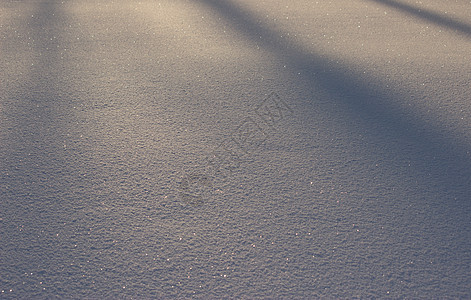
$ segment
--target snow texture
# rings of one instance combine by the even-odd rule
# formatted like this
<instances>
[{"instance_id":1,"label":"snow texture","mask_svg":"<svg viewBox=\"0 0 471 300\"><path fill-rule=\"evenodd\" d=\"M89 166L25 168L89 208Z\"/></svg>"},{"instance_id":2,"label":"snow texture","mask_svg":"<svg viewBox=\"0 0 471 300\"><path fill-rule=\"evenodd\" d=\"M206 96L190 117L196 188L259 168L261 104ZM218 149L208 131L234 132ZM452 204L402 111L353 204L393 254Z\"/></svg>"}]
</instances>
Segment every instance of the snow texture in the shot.
<instances>
[{"instance_id":1,"label":"snow texture","mask_svg":"<svg viewBox=\"0 0 471 300\"><path fill-rule=\"evenodd\" d=\"M334 1L294 0L130 0L24 1L4 0L0 2L0 298L293 298L471 298L471 2L467 0L338 0Z\"/></svg>"}]
</instances>

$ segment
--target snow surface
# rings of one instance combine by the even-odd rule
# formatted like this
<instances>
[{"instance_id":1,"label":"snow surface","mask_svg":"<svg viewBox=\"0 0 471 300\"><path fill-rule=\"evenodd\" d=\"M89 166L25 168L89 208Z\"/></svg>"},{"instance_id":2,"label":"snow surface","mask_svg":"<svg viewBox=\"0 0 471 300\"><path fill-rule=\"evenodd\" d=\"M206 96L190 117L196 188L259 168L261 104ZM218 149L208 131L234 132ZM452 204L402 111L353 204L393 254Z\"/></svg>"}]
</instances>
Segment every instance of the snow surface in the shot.
<instances>
[{"instance_id":1,"label":"snow surface","mask_svg":"<svg viewBox=\"0 0 471 300\"><path fill-rule=\"evenodd\" d=\"M471 1L353 0L320 1L308 0L148 0L6 1L0 2L0 298L170 298L174 297L317 298L471 298Z\"/></svg>"}]
</instances>

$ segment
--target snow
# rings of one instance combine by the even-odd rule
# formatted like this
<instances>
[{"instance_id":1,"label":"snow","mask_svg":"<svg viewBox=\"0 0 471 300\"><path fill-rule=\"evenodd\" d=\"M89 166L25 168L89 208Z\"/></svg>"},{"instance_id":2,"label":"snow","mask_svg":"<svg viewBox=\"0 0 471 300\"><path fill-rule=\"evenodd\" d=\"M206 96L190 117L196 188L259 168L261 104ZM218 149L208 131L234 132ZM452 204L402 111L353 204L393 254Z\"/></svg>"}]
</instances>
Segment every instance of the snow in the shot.
<instances>
[{"instance_id":1,"label":"snow","mask_svg":"<svg viewBox=\"0 0 471 300\"><path fill-rule=\"evenodd\" d=\"M349 0L328 1L282 0L63 1L37 0L0 2L0 298L188 298L331 298L469 298L471 289L471 154L471 29L471 1Z\"/></svg>"}]
</instances>

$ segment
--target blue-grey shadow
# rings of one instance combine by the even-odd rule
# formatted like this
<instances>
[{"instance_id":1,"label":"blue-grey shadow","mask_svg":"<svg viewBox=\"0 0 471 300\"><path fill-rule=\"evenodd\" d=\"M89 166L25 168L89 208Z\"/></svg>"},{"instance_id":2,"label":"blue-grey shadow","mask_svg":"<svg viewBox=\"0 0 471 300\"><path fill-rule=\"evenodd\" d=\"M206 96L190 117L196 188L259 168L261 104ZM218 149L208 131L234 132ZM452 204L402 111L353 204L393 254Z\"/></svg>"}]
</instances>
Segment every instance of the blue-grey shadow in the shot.
<instances>
[{"instance_id":1,"label":"blue-grey shadow","mask_svg":"<svg viewBox=\"0 0 471 300\"><path fill-rule=\"evenodd\" d=\"M79 226L85 231L84 226L80 220L83 215L80 210L84 207L82 187L86 184L80 171L81 162L70 142L69 129L74 127L72 103L74 102L64 67L61 63L67 17L59 1L40 1L34 4L34 15L25 17L26 31L30 34L31 48L17 54L19 59L23 59L24 55L31 55L33 63L22 80L5 91L11 128L1 143L0 197L2 213L5 217L1 225L2 251L9 259L0 264L3 283L17 292L16 297L25 298L46 298L63 297L64 286L59 284L44 291L35 282L59 282L59 277L70 276L63 271L63 266L73 263L73 245L76 241L74 235L80 235ZM32 274L26 284L19 279L25 273Z\"/></svg>"},{"instance_id":2,"label":"blue-grey shadow","mask_svg":"<svg viewBox=\"0 0 471 300\"><path fill-rule=\"evenodd\" d=\"M58 170L54 171L50 168L56 167L61 168L66 165L67 160L64 156L64 125L68 120L59 114L67 93L67 87L61 77L60 56L60 33L54 25L60 13L55 2L39 2L28 25L28 29L31 34L31 53L34 58L28 74L25 74L25 78L7 93L12 104L9 108L13 118L13 124L11 132L4 144L7 160L19 170L18 165L21 161L21 171L14 171L20 176L24 178L18 181L40 183L36 185L32 184L28 190L25 184L17 186L12 185L12 191L36 196L40 201L53 195L46 195L44 190L52 181L65 174Z\"/></svg>"},{"instance_id":3,"label":"blue-grey shadow","mask_svg":"<svg viewBox=\"0 0 471 300\"><path fill-rule=\"evenodd\" d=\"M315 86L321 89L342 105L369 124L369 128L375 128L378 137L387 136L390 141L388 147L394 154L394 158L403 154L409 157L413 157L416 168L421 168L421 174L430 174L436 185L441 185L450 191L450 196L468 205L471 192L471 162L470 155L471 151L469 141L455 139L443 133L444 130L436 125L430 125L420 118L394 104L397 100L407 96L403 91L397 89L392 93L378 79L372 78L366 79L360 72L337 63L333 63L319 54L309 53L285 39L280 38L281 34L269 28L264 24L252 18L250 13L235 5L230 1L208 0L199 0L230 22L233 29L243 34L249 42L258 45L275 54L279 60L294 69ZM466 31L466 27L461 27Z\"/></svg>"},{"instance_id":4,"label":"blue-grey shadow","mask_svg":"<svg viewBox=\"0 0 471 300\"><path fill-rule=\"evenodd\" d=\"M442 27L456 31L461 34L471 39L471 25L465 23L448 17L432 11L422 8L416 7L403 3L392 0L369 0L395 9L396 9L409 15L420 19L424 21L432 23Z\"/></svg>"}]
</instances>

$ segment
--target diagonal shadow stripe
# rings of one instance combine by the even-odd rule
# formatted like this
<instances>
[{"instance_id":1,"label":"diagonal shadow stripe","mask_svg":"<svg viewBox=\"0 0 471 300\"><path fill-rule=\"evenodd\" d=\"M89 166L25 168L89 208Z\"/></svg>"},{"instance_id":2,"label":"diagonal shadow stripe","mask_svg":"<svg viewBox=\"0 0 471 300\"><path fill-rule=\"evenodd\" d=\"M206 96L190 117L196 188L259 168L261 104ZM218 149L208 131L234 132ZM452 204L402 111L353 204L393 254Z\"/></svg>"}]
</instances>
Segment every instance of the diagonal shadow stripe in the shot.
<instances>
[{"instance_id":1,"label":"diagonal shadow stripe","mask_svg":"<svg viewBox=\"0 0 471 300\"><path fill-rule=\"evenodd\" d=\"M396 90L393 94L385 88L381 88L382 84L371 77L371 81L378 82L379 87L371 88L371 82L367 82L350 66L335 64L330 62L319 54L306 51L287 40L280 38L281 34L272 30L252 17L250 12L245 10L230 1L206 0L199 1L209 7L230 22L234 29L242 33L249 42L262 46L276 55L283 62L302 74L306 79L322 89L343 105L367 122L378 131L378 135L383 135L391 137L389 148L400 153L411 146L414 150L414 159L423 169L424 173L433 174L437 184L445 185L451 191L458 193L460 198L467 201L471 190L471 175L470 146L468 141L454 139L446 134L440 124L430 125L417 116L393 104L400 98L404 96L404 91L400 92Z\"/></svg>"},{"instance_id":2,"label":"diagonal shadow stripe","mask_svg":"<svg viewBox=\"0 0 471 300\"><path fill-rule=\"evenodd\" d=\"M453 30L457 31L463 35L468 36L466 37L471 38L471 25L455 20L432 11L417 7L414 7L407 4L391 0L369 0L377 3L391 7L412 16L437 25Z\"/></svg>"},{"instance_id":3,"label":"diagonal shadow stripe","mask_svg":"<svg viewBox=\"0 0 471 300\"><path fill-rule=\"evenodd\" d=\"M34 5L34 18L25 19L26 28L34 39L31 50L34 56L34 63L22 80L12 89L6 92L9 113L12 117L12 129L8 136L0 145L0 189L0 199L2 212L7 216L4 229L8 234L3 238L6 245L3 249L10 258L3 266L8 270L5 280L15 288L23 291L22 297L34 297L29 285L21 285L16 279L21 270L30 270L37 276L37 270L47 270L47 273L58 277L64 275L59 268L72 259L70 253L61 241L50 237L53 233L69 234L73 223L79 218L75 214L80 199L77 186L83 183L77 171L80 163L72 151L65 151L64 142L73 121L68 104L74 100L70 95L70 88L62 77L65 70L61 62L60 46L64 47L64 26L59 26L67 18L57 2L49 1L41 1ZM14 229L19 223L26 229L23 234ZM52 288L47 296L57 295L58 289ZM15 57L22 58L23 52ZM30 248L29 244L37 245Z\"/></svg>"}]
</instances>

